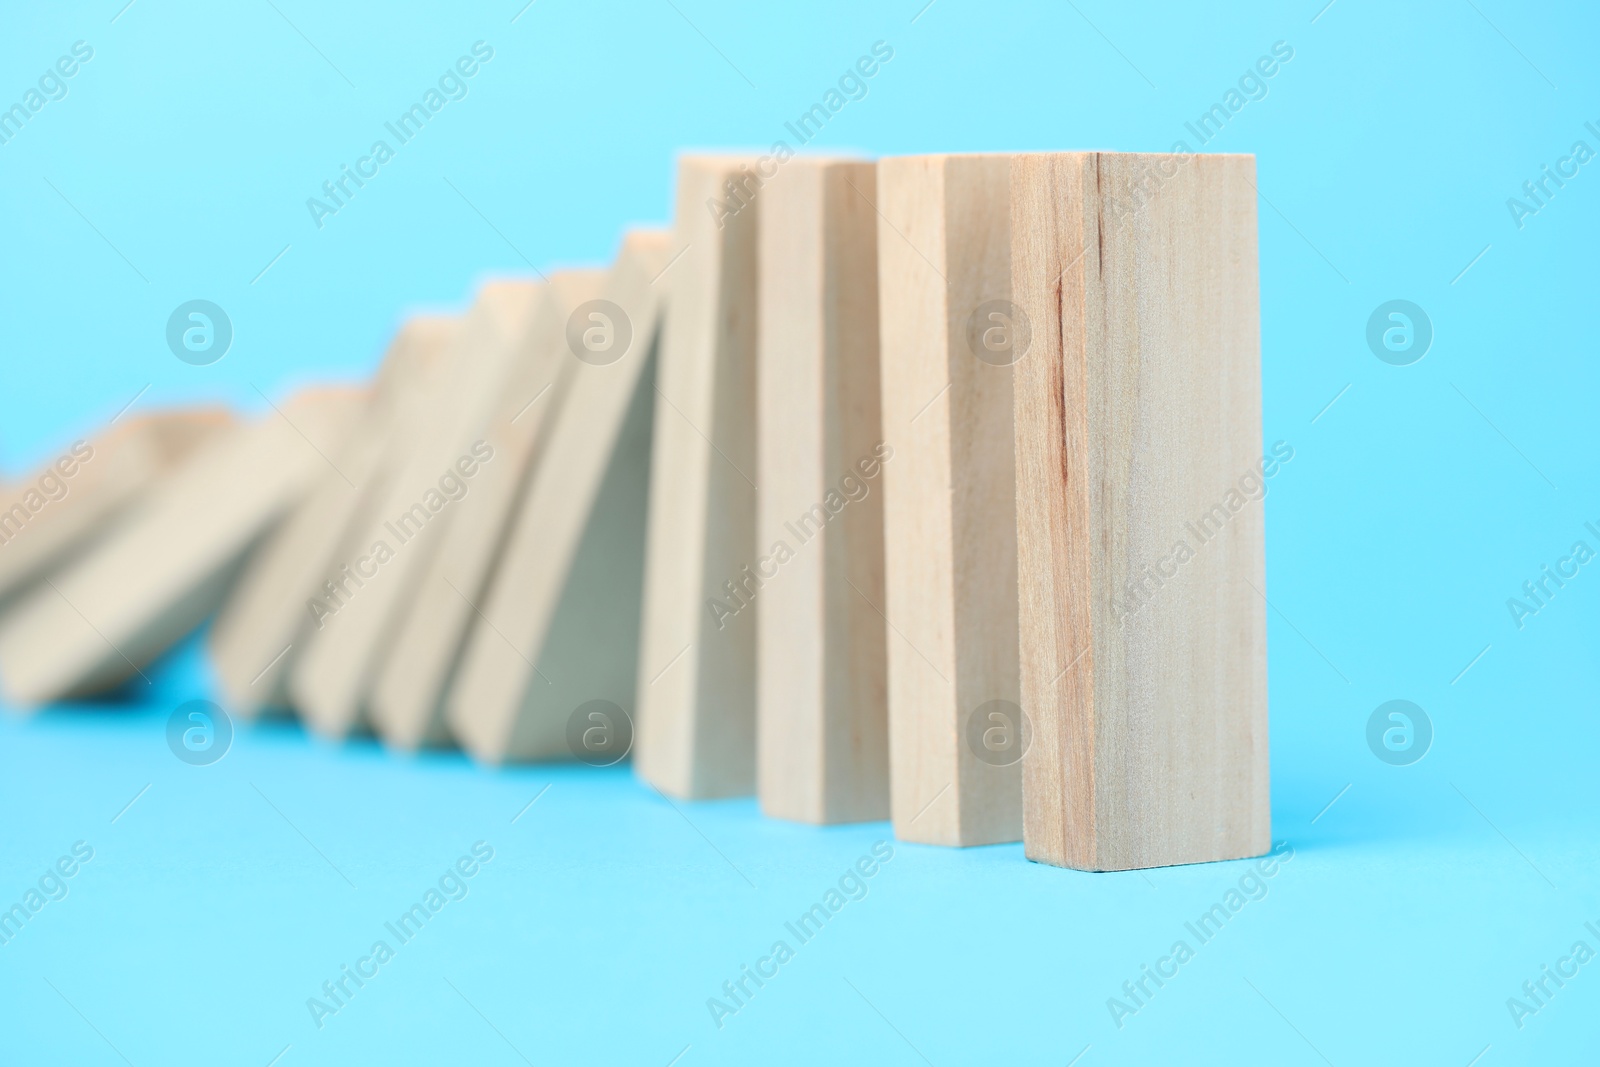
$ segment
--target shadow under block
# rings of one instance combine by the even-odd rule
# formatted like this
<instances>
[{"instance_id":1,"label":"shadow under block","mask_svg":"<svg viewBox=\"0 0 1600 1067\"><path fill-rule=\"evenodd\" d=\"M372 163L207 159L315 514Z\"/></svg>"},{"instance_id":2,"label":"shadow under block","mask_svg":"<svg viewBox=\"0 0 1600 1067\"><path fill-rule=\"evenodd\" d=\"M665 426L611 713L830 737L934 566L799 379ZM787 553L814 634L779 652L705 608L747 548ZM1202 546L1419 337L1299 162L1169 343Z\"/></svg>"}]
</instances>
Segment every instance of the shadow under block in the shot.
<instances>
[{"instance_id":1,"label":"shadow under block","mask_svg":"<svg viewBox=\"0 0 1600 1067\"><path fill-rule=\"evenodd\" d=\"M673 241L675 260L666 275L669 309L663 327L657 378L640 658L638 670L636 773L662 792L686 799L749 795L755 791L755 613L746 611L719 626L712 607L744 569L757 562L755 441L757 216L762 198L749 178L755 160L689 157L680 160ZM731 196L745 181L745 195Z\"/></svg>"},{"instance_id":2,"label":"shadow under block","mask_svg":"<svg viewBox=\"0 0 1600 1067\"><path fill-rule=\"evenodd\" d=\"M757 694L758 795L764 814L813 823L876 821L889 816L889 790L882 466L890 451L882 437L879 389L876 173L872 162L795 159L760 190L758 400L759 540L764 552L716 610L722 620L753 610L757 613Z\"/></svg>"},{"instance_id":3,"label":"shadow under block","mask_svg":"<svg viewBox=\"0 0 1600 1067\"><path fill-rule=\"evenodd\" d=\"M424 400L406 426L399 426L394 443L406 449L374 510L360 522L350 544L359 555L330 577L337 590L325 596L321 630L295 665L289 680L290 700L311 729L336 738L367 724L366 707L372 681L401 622L410 608L418 582L456 513L462 486L471 491L466 472L485 459L480 442L509 379L540 285L510 281L485 284L467 315L454 345L424 386Z\"/></svg>"},{"instance_id":4,"label":"shadow under block","mask_svg":"<svg viewBox=\"0 0 1600 1067\"><path fill-rule=\"evenodd\" d=\"M249 559L211 629L209 644L223 699L230 713L246 717L289 703L286 680L295 663L318 633L319 619L310 604L328 595L322 585L367 549L350 543L351 530L375 507L391 473L401 428L408 426L430 367L438 367L460 326L457 319L426 316L409 319L397 333L376 376L372 395L342 448L329 454L331 463L318 476L315 486Z\"/></svg>"},{"instance_id":5,"label":"shadow under block","mask_svg":"<svg viewBox=\"0 0 1600 1067\"><path fill-rule=\"evenodd\" d=\"M189 456L150 492L106 538L28 596L0 624L0 674L8 699L20 704L36 704L103 691L133 676L216 609L246 552L310 485L327 461L320 455L337 448L365 397L356 391L316 390L300 393L279 409L218 435Z\"/></svg>"},{"instance_id":6,"label":"shadow under block","mask_svg":"<svg viewBox=\"0 0 1600 1067\"><path fill-rule=\"evenodd\" d=\"M1253 156L1071 154L1014 156L1011 193L1013 298L1032 321L1032 348L1016 368L1017 471L1024 703L1034 718L1035 738L1025 760L1025 853L1033 860L1081 869L1114 870L1255 856L1270 845L1265 638L1264 507L1246 493L1262 484L1256 195ZM1132 194L1154 174L1162 179L1152 194Z\"/></svg>"},{"instance_id":7,"label":"shadow under block","mask_svg":"<svg viewBox=\"0 0 1600 1067\"><path fill-rule=\"evenodd\" d=\"M576 361L567 349L566 331L571 314L581 305L600 296L606 275L597 269L553 272L538 301L484 440L493 450L493 461L481 465L461 499L452 505L457 511L419 582L417 593L374 684L370 710L374 725L386 741L405 749L448 741L443 702L468 634L482 608L510 523L538 460L537 443L545 426L563 402L567 375Z\"/></svg>"},{"instance_id":8,"label":"shadow under block","mask_svg":"<svg viewBox=\"0 0 1600 1067\"><path fill-rule=\"evenodd\" d=\"M1011 343L1007 156L896 157L879 161L877 176L883 432L894 453L883 469L892 820L897 838L958 847L1014 841L1022 836L1021 734L1014 484Z\"/></svg>"},{"instance_id":9,"label":"shadow under block","mask_svg":"<svg viewBox=\"0 0 1600 1067\"><path fill-rule=\"evenodd\" d=\"M232 416L222 407L131 414L90 441L78 440L21 483L0 492L0 601L16 596L110 531L125 508L133 504L193 450L232 425Z\"/></svg>"},{"instance_id":10,"label":"shadow under block","mask_svg":"<svg viewBox=\"0 0 1600 1067\"><path fill-rule=\"evenodd\" d=\"M564 328L558 340L566 376L564 397L551 411L483 604L483 616L470 619L460 665L445 701L450 730L470 753L486 762L572 758L567 724L578 707L599 699L632 714L638 657L645 525L649 487L655 349L665 281L657 280L669 259L669 238L661 232L628 233L601 296L620 310L629 336L625 344L612 309L601 308L580 318L577 340L587 354L580 360ZM608 348L599 353L583 341L587 335Z\"/></svg>"}]
</instances>

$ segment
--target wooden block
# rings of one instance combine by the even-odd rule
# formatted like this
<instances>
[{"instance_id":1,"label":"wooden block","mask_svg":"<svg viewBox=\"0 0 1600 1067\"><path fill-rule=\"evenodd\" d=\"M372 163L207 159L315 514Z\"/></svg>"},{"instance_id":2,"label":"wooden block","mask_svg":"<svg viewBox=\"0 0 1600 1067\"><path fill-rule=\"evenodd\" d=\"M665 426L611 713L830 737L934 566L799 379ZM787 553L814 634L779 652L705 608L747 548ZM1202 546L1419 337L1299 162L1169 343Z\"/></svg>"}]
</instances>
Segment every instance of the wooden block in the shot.
<instances>
[{"instance_id":1,"label":"wooden block","mask_svg":"<svg viewBox=\"0 0 1600 1067\"><path fill-rule=\"evenodd\" d=\"M135 502L186 456L232 423L232 416L223 408L188 409L131 414L90 441L76 441L55 459L0 496L0 601L17 595L97 540L114 526L114 517Z\"/></svg>"},{"instance_id":2,"label":"wooden block","mask_svg":"<svg viewBox=\"0 0 1600 1067\"><path fill-rule=\"evenodd\" d=\"M408 320L398 332L374 380L373 394L341 450L330 454L331 464L321 473L315 487L250 558L212 628L209 645L223 697L229 712L245 717L289 703L286 681L294 664L321 631L309 604L326 594L320 586L368 546L350 541L367 516L378 506L398 460L404 457L403 437L417 417L429 374L437 374L460 331L460 319L421 315Z\"/></svg>"},{"instance_id":3,"label":"wooden block","mask_svg":"<svg viewBox=\"0 0 1600 1067\"><path fill-rule=\"evenodd\" d=\"M223 433L178 465L108 536L21 602L0 624L0 679L11 702L36 704L105 690L134 675L215 610L248 548L304 493L348 428L364 397L355 390L317 390L304 392L251 423Z\"/></svg>"},{"instance_id":4,"label":"wooden block","mask_svg":"<svg viewBox=\"0 0 1600 1067\"><path fill-rule=\"evenodd\" d=\"M755 168L754 160L692 157L680 161L673 246L677 258L667 274L669 311L663 326L657 389L639 672L636 772L663 792L686 798L746 795L755 789L755 613L744 613L719 629L711 602L728 595L724 586L757 562L755 460L756 237L759 194L734 196Z\"/></svg>"},{"instance_id":5,"label":"wooden block","mask_svg":"<svg viewBox=\"0 0 1600 1067\"><path fill-rule=\"evenodd\" d=\"M638 657L645 521L649 488L655 340L665 281L655 282L670 259L666 234L638 230L627 235L600 298L615 307L595 306L562 323L563 397L549 410L522 498L518 503L479 615L471 619L458 673L446 697L449 727L467 749L484 761L571 758L568 725L578 708L600 700L632 715ZM626 754L625 725L606 716L607 748L583 756L591 762L613 762Z\"/></svg>"},{"instance_id":6,"label":"wooden block","mask_svg":"<svg viewBox=\"0 0 1600 1067\"><path fill-rule=\"evenodd\" d=\"M567 327L576 308L601 296L607 273L595 270L573 270L552 274L519 345L518 356L485 437L495 456L473 477L421 579L412 606L401 625L374 684L370 710L375 726L386 740L403 748L442 743L449 739L444 716L444 698L458 664L466 638L482 607L510 524L537 463L536 446L543 429L561 405L575 360L567 348Z\"/></svg>"},{"instance_id":7,"label":"wooden block","mask_svg":"<svg viewBox=\"0 0 1600 1067\"><path fill-rule=\"evenodd\" d=\"M762 189L759 268L758 467L760 560L736 579L733 594L719 598L718 618L728 623L753 609L757 616L758 793L764 814L815 823L859 822L889 817L889 786L882 462L894 454L881 435L877 258L876 169L872 162L795 159Z\"/></svg>"},{"instance_id":8,"label":"wooden block","mask_svg":"<svg viewBox=\"0 0 1600 1067\"><path fill-rule=\"evenodd\" d=\"M1017 366L1016 415L1023 686L1037 734L1025 761L1025 853L1034 860L1082 869L1116 870L1257 855L1270 847L1265 644L1263 506L1248 497L1262 482L1256 217L1253 156L1021 155L1012 161L1011 210L1013 299L1032 322L1032 348ZM1154 174L1163 179L1148 200L1128 196Z\"/></svg>"},{"instance_id":9,"label":"wooden block","mask_svg":"<svg viewBox=\"0 0 1600 1067\"><path fill-rule=\"evenodd\" d=\"M1020 685L1017 637L1017 591L1011 378L1004 322L988 318L1009 301L1008 164L1005 156L929 156L881 160L878 167L879 255L883 431L895 454L884 470L892 818L897 838L931 844L976 845L1017 840L1022 834Z\"/></svg>"},{"instance_id":10,"label":"wooden block","mask_svg":"<svg viewBox=\"0 0 1600 1067\"><path fill-rule=\"evenodd\" d=\"M352 556L326 578L335 587L321 598L316 612L321 629L289 673L289 692L294 707L315 731L337 738L368 724L366 709L371 684L400 622L410 609L417 584L455 515L461 494L470 491L468 471L494 459L481 442L521 352L520 342L541 287L533 282L495 282L482 288L451 351L424 385L421 409L395 432L394 442L407 448L373 510L363 515L349 543Z\"/></svg>"}]
</instances>

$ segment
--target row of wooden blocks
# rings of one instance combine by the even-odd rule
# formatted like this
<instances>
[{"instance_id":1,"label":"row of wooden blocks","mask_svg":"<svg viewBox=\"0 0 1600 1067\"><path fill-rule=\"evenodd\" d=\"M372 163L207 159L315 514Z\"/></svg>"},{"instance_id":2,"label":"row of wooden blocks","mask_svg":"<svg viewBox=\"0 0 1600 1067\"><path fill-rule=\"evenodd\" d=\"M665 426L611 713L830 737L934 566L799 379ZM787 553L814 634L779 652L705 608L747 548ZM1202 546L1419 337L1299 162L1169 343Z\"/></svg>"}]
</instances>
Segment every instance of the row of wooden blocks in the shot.
<instances>
[{"instance_id":1,"label":"row of wooden blocks","mask_svg":"<svg viewBox=\"0 0 1600 1067\"><path fill-rule=\"evenodd\" d=\"M892 819L898 838L947 846L1023 841L1029 858L1086 870L1121 869L1257 855L1269 846L1262 508L1217 505L1242 474L1261 471L1255 171L1252 157L1067 153L854 159L683 158L673 230L628 232L613 267L485 284L465 314L405 321L368 389L307 389L246 424L219 410L132 414L8 490L0 524L0 680L11 703L31 706L142 682L145 666L215 612L209 643L224 707L238 717L286 707L328 737L369 729L399 749L456 743L487 763L627 754L644 780L678 798L757 795L767 815L817 823Z\"/></svg>"}]
</instances>

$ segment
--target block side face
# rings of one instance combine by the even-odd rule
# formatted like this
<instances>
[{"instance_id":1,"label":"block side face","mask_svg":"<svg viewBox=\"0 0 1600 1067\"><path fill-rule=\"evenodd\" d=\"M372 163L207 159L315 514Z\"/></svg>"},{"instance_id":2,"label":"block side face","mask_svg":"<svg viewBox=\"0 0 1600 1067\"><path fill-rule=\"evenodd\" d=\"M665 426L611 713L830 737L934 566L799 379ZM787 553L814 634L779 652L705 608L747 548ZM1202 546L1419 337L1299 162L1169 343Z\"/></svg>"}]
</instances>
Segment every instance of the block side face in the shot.
<instances>
[{"instance_id":1,"label":"block side face","mask_svg":"<svg viewBox=\"0 0 1600 1067\"><path fill-rule=\"evenodd\" d=\"M1032 346L1015 368L1015 394L1020 653L1023 701L1033 721L1033 743L1024 761L1024 844L1027 857L1060 866L1091 868L1095 865L1093 680L1099 665L1090 618L1088 460L1087 452L1085 278L1097 261L1086 243L1083 154L1018 156L1013 161L1011 219L1013 300L1031 318Z\"/></svg>"},{"instance_id":2,"label":"block side face","mask_svg":"<svg viewBox=\"0 0 1600 1067\"><path fill-rule=\"evenodd\" d=\"M693 718L701 666L693 647L698 642L705 576L702 556L713 462L722 463L697 427L710 428L714 404L715 363L708 357L718 322L717 280L723 261L715 223L706 210L707 201L722 199L723 168L707 160L680 160L673 238L673 265L664 278L668 293L658 358L650 484L656 488L649 498L643 612L638 673L636 771L654 786L679 797L691 794Z\"/></svg>"},{"instance_id":3,"label":"block side face","mask_svg":"<svg viewBox=\"0 0 1600 1067\"><path fill-rule=\"evenodd\" d=\"M1010 275L1010 158L1003 156L954 157L945 163L946 271L949 297L945 310L945 357L948 377L950 491L956 672L953 705L963 843L975 844L1017 840L1022 836L1021 723L1014 719L1021 700L1017 615L1017 564L1013 397L1014 362L1018 348ZM974 715L983 723L976 732L968 726Z\"/></svg>"},{"instance_id":4,"label":"block side face","mask_svg":"<svg viewBox=\"0 0 1600 1067\"><path fill-rule=\"evenodd\" d=\"M717 246L718 269L710 280L713 287L705 352L711 366L710 416L701 428L715 446L709 464L694 605L700 668L692 720L692 797L742 796L755 792L756 613L747 611L718 630L707 604L729 578L756 563L755 431L757 308L757 248L760 199L758 195L719 227L702 221L704 240ZM723 179L738 177L741 166L729 166ZM754 170L749 161L743 161L743 170Z\"/></svg>"},{"instance_id":5,"label":"block side face","mask_svg":"<svg viewBox=\"0 0 1600 1067\"><path fill-rule=\"evenodd\" d=\"M890 631L886 642L892 817L897 838L935 844L960 844L957 735L953 684L956 668L950 505L948 299L945 282L944 170L942 156L882 160L877 167L880 365L883 435L893 454L882 469L885 549L885 613Z\"/></svg>"},{"instance_id":6,"label":"block side face","mask_svg":"<svg viewBox=\"0 0 1600 1067\"><path fill-rule=\"evenodd\" d=\"M1264 559L1260 437L1259 321L1252 161L1247 157L1167 157L1175 174L1137 208L1116 210L1105 194L1141 181L1153 157L1097 156L1094 225L1102 253L1088 281L1087 337L1092 617L1095 639L1097 868L1118 869L1251 855L1267 848Z\"/></svg>"},{"instance_id":7,"label":"block side face","mask_svg":"<svg viewBox=\"0 0 1600 1067\"><path fill-rule=\"evenodd\" d=\"M825 821L826 631L823 578L827 557L824 544L830 515L822 508L828 437L835 426L824 395L825 349L823 314L825 209L821 168L796 160L762 187L759 243L758 404L758 557L749 561L756 576L726 575L733 583L730 592L713 594L734 614L755 613L757 624L758 785L763 813L813 823Z\"/></svg>"},{"instance_id":8,"label":"block side face","mask_svg":"<svg viewBox=\"0 0 1600 1067\"><path fill-rule=\"evenodd\" d=\"M822 474L841 511L826 530L824 590L825 630L824 670L827 686L823 735L825 820L830 822L879 821L890 813L887 720L887 626L885 616L882 466L892 453L883 435L879 346L876 172L873 163L833 163L825 173L823 301L824 393L831 416Z\"/></svg>"},{"instance_id":9,"label":"block side face","mask_svg":"<svg viewBox=\"0 0 1600 1067\"><path fill-rule=\"evenodd\" d=\"M637 724L638 661L651 432L654 406L654 363L646 361L617 423L589 435L605 460L593 493L577 513L579 531L563 554L558 593L543 614L528 656L539 669L525 673L526 682L515 696L516 713L506 727L506 757L517 761L581 758L591 762L623 758L612 738L625 728L615 709ZM575 737L570 725L575 716L583 725Z\"/></svg>"}]
</instances>

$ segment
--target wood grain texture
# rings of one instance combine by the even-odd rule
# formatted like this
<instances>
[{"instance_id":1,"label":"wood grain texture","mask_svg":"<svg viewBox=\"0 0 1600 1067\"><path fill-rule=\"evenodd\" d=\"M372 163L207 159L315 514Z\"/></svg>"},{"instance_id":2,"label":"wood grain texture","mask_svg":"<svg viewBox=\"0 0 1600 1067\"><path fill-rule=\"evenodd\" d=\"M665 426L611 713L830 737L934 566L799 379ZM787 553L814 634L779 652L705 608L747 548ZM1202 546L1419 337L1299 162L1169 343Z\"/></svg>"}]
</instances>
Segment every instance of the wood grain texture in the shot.
<instances>
[{"instance_id":1,"label":"wood grain texture","mask_svg":"<svg viewBox=\"0 0 1600 1067\"><path fill-rule=\"evenodd\" d=\"M446 493L462 459L477 461L473 446L485 433L508 384L540 286L536 283L507 281L485 284L467 315L456 344L424 388L424 402L415 418L395 435L395 445L407 449L377 507L362 520L351 543L374 562L363 564L359 556L328 577L339 589L325 598L336 612L321 619L322 629L295 665L288 680L292 704L315 731L337 738L369 723L367 708L371 685L402 620L410 609L419 580L455 516L459 501Z\"/></svg>"},{"instance_id":2,"label":"wood grain texture","mask_svg":"<svg viewBox=\"0 0 1600 1067\"><path fill-rule=\"evenodd\" d=\"M1022 832L1019 722L1008 738L1012 751L972 744L971 722L977 716L980 737L997 736L988 717L1001 707L1016 716L1020 698L1016 603L1017 590L1011 368L991 354L981 360L968 340L969 326L989 302L1009 300L1008 161L1005 156L930 156L884 159L878 166L879 254L883 431L894 454L884 466L884 494L892 816L897 838L950 846L1016 841Z\"/></svg>"},{"instance_id":3,"label":"wood grain texture","mask_svg":"<svg viewBox=\"0 0 1600 1067\"><path fill-rule=\"evenodd\" d=\"M758 410L759 557L715 612L725 624L753 609L757 615L758 796L764 814L818 824L881 820L889 815L886 626L884 615L882 436L878 350L876 166L864 161L796 159L760 191Z\"/></svg>"},{"instance_id":4,"label":"wood grain texture","mask_svg":"<svg viewBox=\"0 0 1600 1067\"><path fill-rule=\"evenodd\" d=\"M1017 367L1016 402L1023 687L1038 733L1025 763L1025 850L1030 859L1083 869L1112 870L1251 856L1269 848L1263 512L1251 489L1262 487L1256 222L1253 157L1075 153L1015 157L1011 186L1013 298L1032 318L1032 349Z\"/></svg>"},{"instance_id":5,"label":"wood grain texture","mask_svg":"<svg viewBox=\"0 0 1600 1067\"><path fill-rule=\"evenodd\" d=\"M673 243L675 260L666 275L669 305L659 357L637 706L636 773L661 791L683 798L746 795L755 790L755 617L746 612L719 630L710 606L756 557L755 383L757 233L760 198L753 159L690 157L680 161Z\"/></svg>"},{"instance_id":6,"label":"wood grain texture","mask_svg":"<svg viewBox=\"0 0 1600 1067\"><path fill-rule=\"evenodd\" d=\"M224 704L230 713L248 718L267 708L284 708L289 700L286 682L291 670L320 632L310 602L327 594L321 586L368 547L351 540L364 520L378 505L405 447L402 438L420 415L428 375L437 374L460 329L459 319L419 315L401 325L374 379L373 394L342 448L332 453L314 488L251 556L212 627L209 644Z\"/></svg>"},{"instance_id":7,"label":"wood grain texture","mask_svg":"<svg viewBox=\"0 0 1600 1067\"><path fill-rule=\"evenodd\" d=\"M607 273L596 269L553 272L538 301L485 437L495 454L467 483L467 493L453 505L456 513L421 578L415 597L374 684L371 708L373 722L384 739L402 748L441 744L449 739L443 704L468 636L488 599L492 580L510 526L539 462L537 443L564 399L576 361L567 349L567 326L576 308L602 295Z\"/></svg>"},{"instance_id":8,"label":"wood grain texture","mask_svg":"<svg viewBox=\"0 0 1600 1067\"><path fill-rule=\"evenodd\" d=\"M576 709L593 701L605 701L631 717L638 655L656 338L666 282L658 280L669 259L669 239L663 232L629 232L599 297L615 306L580 315L578 343L585 353L582 359L564 331L557 343L563 374L562 395L551 408L529 469L526 489L510 519L502 553L482 602L482 614L471 620L458 672L446 698L449 727L467 750L486 762L572 758L567 725ZM584 345L581 332L597 324L612 329L603 353ZM624 346L617 311L630 336Z\"/></svg>"},{"instance_id":9,"label":"wood grain texture","mask_svg":"<svg viewBox=\"0 0 1600 1067\"><path fill-rule=\"evenodd\" d=\"M194 452L151 491L113 532L16 606L0 624L0 675L8 699L19 704L35 704L102 691L133 676L216 609L248 548L306 491L326 462L321 453L338 447L365 398L355 390L305 391L250 423L225 432Z\"/></svg>"},{"instance_id":10,"label":"wood grain texture","mask_svg":"<svg viewBox=\"0 0 1600 1067\"><path fill-rule=\"evenodd\" d=\"M223 408L200 408L191 410L157 411L127 415L91 440L76 441L7 492L0 492L0 602L23 592L114 528L116 518L197 448L233 424L232 416Z\"/></svg>"}]
</instances>

